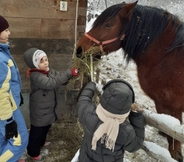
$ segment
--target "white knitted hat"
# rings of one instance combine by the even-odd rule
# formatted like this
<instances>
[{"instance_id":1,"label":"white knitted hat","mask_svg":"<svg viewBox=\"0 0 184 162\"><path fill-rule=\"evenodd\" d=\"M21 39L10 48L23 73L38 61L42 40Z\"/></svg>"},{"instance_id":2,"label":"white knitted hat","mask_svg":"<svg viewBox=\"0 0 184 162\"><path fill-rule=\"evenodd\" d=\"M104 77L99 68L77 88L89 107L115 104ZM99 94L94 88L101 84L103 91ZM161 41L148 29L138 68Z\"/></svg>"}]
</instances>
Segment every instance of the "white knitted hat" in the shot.
<instances>
[{"instance_id":1,"label":"white knitted hat","mask_svg":"<svg viewBox=\"0 0 184 162\"><path fill-rule=\"evenodd\" d=\"M33 68L38 68L38 66L40 62L41 59L45 56L47 56L45 52L36 48L31 48L29 49L23 54L24 60L28 67L32 69Z\"/></svg>"},{"instance_id":2,"label":"white knitted hat","mask_svg":"<svg viewBox=\"0 0 184 162\"><path fill-rule=\"evenodd\" d=\"M36 50L34 53L32 58L34 66L39 69L38 65L39 65L41 59L45 56L47 56L45 52L41 50Z\"/></svg>"}]
</instances>

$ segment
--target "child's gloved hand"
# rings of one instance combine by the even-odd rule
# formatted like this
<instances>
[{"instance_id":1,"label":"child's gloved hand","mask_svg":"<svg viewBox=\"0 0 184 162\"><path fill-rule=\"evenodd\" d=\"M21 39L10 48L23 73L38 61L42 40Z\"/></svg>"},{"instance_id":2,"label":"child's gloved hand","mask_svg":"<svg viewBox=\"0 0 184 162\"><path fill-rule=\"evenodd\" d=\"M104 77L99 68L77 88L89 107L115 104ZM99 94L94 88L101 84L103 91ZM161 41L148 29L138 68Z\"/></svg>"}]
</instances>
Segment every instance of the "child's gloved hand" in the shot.
<instances>
[{"instance_id":1,"label":"child's gloved hand","mask_svg":"<svg viewBox=\"0 0 184 162\"><path fill-rule=\"evenodd\" d=\"M17 137L18 135L17 124L14 120L10 123L6 124L5 129L5 136L6 140L7 140L14 137L14 136Z\"/></svg>"},{"instance_id":2,"label":"child's gloved hand","mask_svg":"<svg viewBox=\"0 0 184 162\"><path fill-rule=\"evenodd\" d=\"M76 68L72 68L71 71L73 76L78 76L78 69Z\"/></svg>"},{"instance_id":3,"label":"child's gloved hand","mask_svg":"<svg viewBox=\"0 0 184 162\"><path fill-rule=\"evenodd\" d=\"M20 92L20 96L21 100L19 105L20 107L23 103L24 105L24 99L21 93Z\"/></svg>"},{"instance_id":4,"label":"child's gloved hand","mask_svg":"<svg viewBox=\"0 0 184 162\"><path fill-rule=\"evenodd\" d=\"M131 106L131 111L137 113L143 113L144 111L144 110L140 108L135 104L133 103Z\"/></svg>"}]
</instances>

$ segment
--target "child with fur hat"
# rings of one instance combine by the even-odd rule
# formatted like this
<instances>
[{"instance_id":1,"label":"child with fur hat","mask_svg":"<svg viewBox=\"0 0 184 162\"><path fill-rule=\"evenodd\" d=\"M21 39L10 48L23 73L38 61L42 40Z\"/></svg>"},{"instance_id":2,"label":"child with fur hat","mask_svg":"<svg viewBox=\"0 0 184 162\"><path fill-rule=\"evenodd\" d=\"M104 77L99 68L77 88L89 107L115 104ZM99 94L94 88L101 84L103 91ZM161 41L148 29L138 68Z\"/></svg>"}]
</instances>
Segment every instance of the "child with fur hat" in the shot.
<instances>
[{"instance_id":1,"label":"child with fur hat","mask_svg":"<svg viewBox=\"0 0 184 162\"><path fill-rule=\"evenodd\" d=\"M10 46L8 40L10 33L9 29L9 25L6 19L2 16L0 16L0 162L14 162L21 161L25 161L19 159L25 150L27 146L28 140L28 133L26 125L19 106L21 102L20 91L21 93L21 80L18 68L15 61L10 53Z\"/></svg>"},{"instance_id":2,"label":"child with fur hat","mask_svg":"<svg viewBox=\"0 0 184 162\"><path fill-rule=\"evenodd\" d=\"M84 135L79 155L79 162L123 162L123 159L125 150L129 152L133 152L141 148L144 140L145 127L145 122L144 117L140 111L132 111L131 106L134 102L134 92L131 85L127 82L123 80L119 79L115 79L108 82L103 88L103 93L100 99L100 103L96 106L92 100L96 89L96 85L94 82L90 82L86 85L82 91L76 106L78 111L78 115L79 119L82 124L84 132ZM129 122L127 119L129 116Z\"/></svg>"},{"instance_id":3,"label":"child with fur hat","mask_svg":"<svg viewBox=\"0 0 184 162\"><path fill-rule=\"evenodd\" d=\"M49 63L48 58L45 52L39 49L35 48L30 48L23 54L24 60L28 67L30 68L29 72L30 76L30 84L31 88L29 110L30 108L30 121L31 125L30 130L29 141L27 149L27 154L35 161L39 161L39 162L43 161L45 157L39 152L42 146L50 144L50 142L46 142L46 137L50 127L53 122L60 118L61 114L61 102L59 99L59 87L63 84L67 82L74 76L78 76L78 71L76 68L68 69L61 73L49 67Z\"/></svg>"}]
</instances>

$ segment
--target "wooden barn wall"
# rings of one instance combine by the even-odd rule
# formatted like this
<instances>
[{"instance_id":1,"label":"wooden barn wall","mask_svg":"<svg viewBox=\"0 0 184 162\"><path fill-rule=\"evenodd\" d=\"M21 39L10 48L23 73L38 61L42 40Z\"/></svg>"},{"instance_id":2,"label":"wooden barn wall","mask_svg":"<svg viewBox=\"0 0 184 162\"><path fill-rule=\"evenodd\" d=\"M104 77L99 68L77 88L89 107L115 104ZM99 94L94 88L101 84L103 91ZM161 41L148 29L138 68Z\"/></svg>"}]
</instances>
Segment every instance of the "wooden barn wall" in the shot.
<instances>
[{"instance_id":1,"label":"wooden barn wall","mask_svg":"<svg viewBox=\"0 0 184 162\"><path fill-rule=\"evenodd\" d=\"M29 92L29 79L26 75L27 66L24 63L22 55L28 48L35 47L39 48L43 50L48 54L49 58L50 66L57 70L62 71L69 67L72 67L72 63L71 61L74 48L75 34L76 2L78 1L74 0L64 0L68 2L68 11L60 11L60 0L0 0L0 15L4 16L8 21L10 26L9 29L11 33L9 41L11 48L11 52L16 61L20 71L22 80L22 92ZM87 0L79 0L78 18L77 31L77 39L84 33L85 29L86 22L86 18Z\"/></svg>"}]
</instances>

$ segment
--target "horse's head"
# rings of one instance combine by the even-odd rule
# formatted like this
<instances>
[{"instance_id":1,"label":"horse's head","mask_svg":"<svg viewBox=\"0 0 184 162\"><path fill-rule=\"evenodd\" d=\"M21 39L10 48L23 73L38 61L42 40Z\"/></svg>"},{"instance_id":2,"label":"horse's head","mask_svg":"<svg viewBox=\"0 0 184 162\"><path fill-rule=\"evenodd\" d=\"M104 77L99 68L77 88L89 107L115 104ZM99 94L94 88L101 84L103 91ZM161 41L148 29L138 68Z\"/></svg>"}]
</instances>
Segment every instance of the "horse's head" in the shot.
<instances>
[{"instance_id":1,"label":"horse's head","mask_svg":"<svg viewBox=\"0 0 184 162\"><path fill-rule=\"evenodd\" d=\"M80 39L76 47L76 56L80 58L86 51L90 49L90 47L99 47L99 53L92 53L93 57L97 57L103 53L101 52L105 52L107 54L110 52L115 51L122 47L122 40L126 37L125 30L125 26L123 27L124 24L128 22L131 18L132 13L134 8L137 3L137 2L133 3L127 4L124 3L118 4L110 7L103 11L101 15L96 19L91 30L87 33L84 34Z\"/></svg>"}]
</instances>

